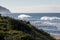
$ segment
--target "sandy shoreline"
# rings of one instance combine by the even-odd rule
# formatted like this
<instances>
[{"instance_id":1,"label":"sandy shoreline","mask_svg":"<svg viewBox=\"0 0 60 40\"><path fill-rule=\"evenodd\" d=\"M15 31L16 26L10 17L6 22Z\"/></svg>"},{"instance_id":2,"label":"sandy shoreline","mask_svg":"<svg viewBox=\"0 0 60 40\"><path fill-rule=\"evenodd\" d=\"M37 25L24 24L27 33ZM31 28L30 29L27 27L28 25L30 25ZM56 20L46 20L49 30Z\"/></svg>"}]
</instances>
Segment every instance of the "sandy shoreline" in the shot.
<instances>
[{"instance_id":1,"label":"sandy shoreline","mask_svg":"<svg viewBox=\"0 0 60 40\"><path fill-rule=\"evenodd\" d=\"M52 36L58 40L60 40L60 35L54 35Z\"/></svg>"}]
</instances>

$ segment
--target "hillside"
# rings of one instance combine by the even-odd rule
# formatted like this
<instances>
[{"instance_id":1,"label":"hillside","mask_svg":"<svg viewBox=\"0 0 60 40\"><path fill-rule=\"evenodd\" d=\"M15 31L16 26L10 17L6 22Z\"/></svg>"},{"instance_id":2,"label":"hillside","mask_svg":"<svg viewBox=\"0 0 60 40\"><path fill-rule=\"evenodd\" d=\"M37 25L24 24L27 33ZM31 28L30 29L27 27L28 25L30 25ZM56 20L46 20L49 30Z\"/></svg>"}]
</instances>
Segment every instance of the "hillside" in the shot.
<instances>
[{"instance_id":1,"label":"hillside","mask_svg":"<svg viewBox=\"0 0 60 40\"><path fill-rule=\"evenodd\" d=\"M0 40L56 40L47 33L40 29L41 30L39 30L33 26L28 22L26 21L18 20L8 17L0 16Z\"/></svg>"},{"instance_id":2,"label":"hillside","mask_svg":"<svg viewBox=\"0 0 60 40\"><path fill-rule=\"evenodd\" d=\"M12 13L9 11L10 10L4 7L0 6L0 14Z\"/></svg>"}]
</instances>

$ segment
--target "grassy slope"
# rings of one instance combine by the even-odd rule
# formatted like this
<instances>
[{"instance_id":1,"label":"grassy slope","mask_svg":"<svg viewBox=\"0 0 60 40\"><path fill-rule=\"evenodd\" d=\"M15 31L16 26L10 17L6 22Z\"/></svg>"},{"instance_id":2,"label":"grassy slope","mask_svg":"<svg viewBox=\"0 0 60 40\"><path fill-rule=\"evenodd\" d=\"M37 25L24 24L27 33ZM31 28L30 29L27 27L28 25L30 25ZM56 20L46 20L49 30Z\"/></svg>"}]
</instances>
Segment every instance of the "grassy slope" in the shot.
<instances>
[{"instance_id":1,"label":"grassy slope","mask_svg":"<svg viewBox=\"0 0 60 40\"><path fill-rule=\"evenodd\" d=\"M39 30L37 29L28 22L20 20L13 19L9 17L5 17L1 16L0 19L0 36L1 40L56 40L47 33L42 30Z\"/></svg>"}]
</instances>

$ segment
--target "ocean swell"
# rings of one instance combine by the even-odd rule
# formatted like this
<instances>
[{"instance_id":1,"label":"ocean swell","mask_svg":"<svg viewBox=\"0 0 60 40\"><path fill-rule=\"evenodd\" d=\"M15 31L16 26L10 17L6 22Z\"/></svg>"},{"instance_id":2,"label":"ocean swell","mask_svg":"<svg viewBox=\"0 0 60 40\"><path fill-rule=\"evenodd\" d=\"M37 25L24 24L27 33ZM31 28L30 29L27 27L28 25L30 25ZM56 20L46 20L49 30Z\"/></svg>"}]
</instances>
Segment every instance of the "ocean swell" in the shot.
<instances>
[{"instance_id":1,"label":"ocean swell","mask_svg":"<svg viewBox=\"0 0 60 40\"><path fill-rule=\"evenodd\" d=\"M44 16L39 19L41 20L60 20L60 17L54 17Z\"/></svg>"}]
</instances>

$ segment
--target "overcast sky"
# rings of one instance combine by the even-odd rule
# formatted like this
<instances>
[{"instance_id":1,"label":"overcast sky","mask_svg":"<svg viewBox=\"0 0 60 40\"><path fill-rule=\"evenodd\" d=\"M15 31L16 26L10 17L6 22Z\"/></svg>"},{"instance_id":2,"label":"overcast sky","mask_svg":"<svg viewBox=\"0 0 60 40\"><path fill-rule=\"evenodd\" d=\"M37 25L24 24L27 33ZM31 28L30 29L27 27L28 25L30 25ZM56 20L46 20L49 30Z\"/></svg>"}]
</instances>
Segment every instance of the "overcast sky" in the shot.
<instances>
[{"instance_id":1,"label":"overcast sky","mask_svg":"<svg viewBox=\"0 0 60 40\"><path fill-rule=\"evenodd\" d=\"M0 6L6 7L7 8L12 12L17 13L15 12L20 13L53 13L57 12L60 13L60 0L0 0Z\"/></svg>"}]
</instances>

